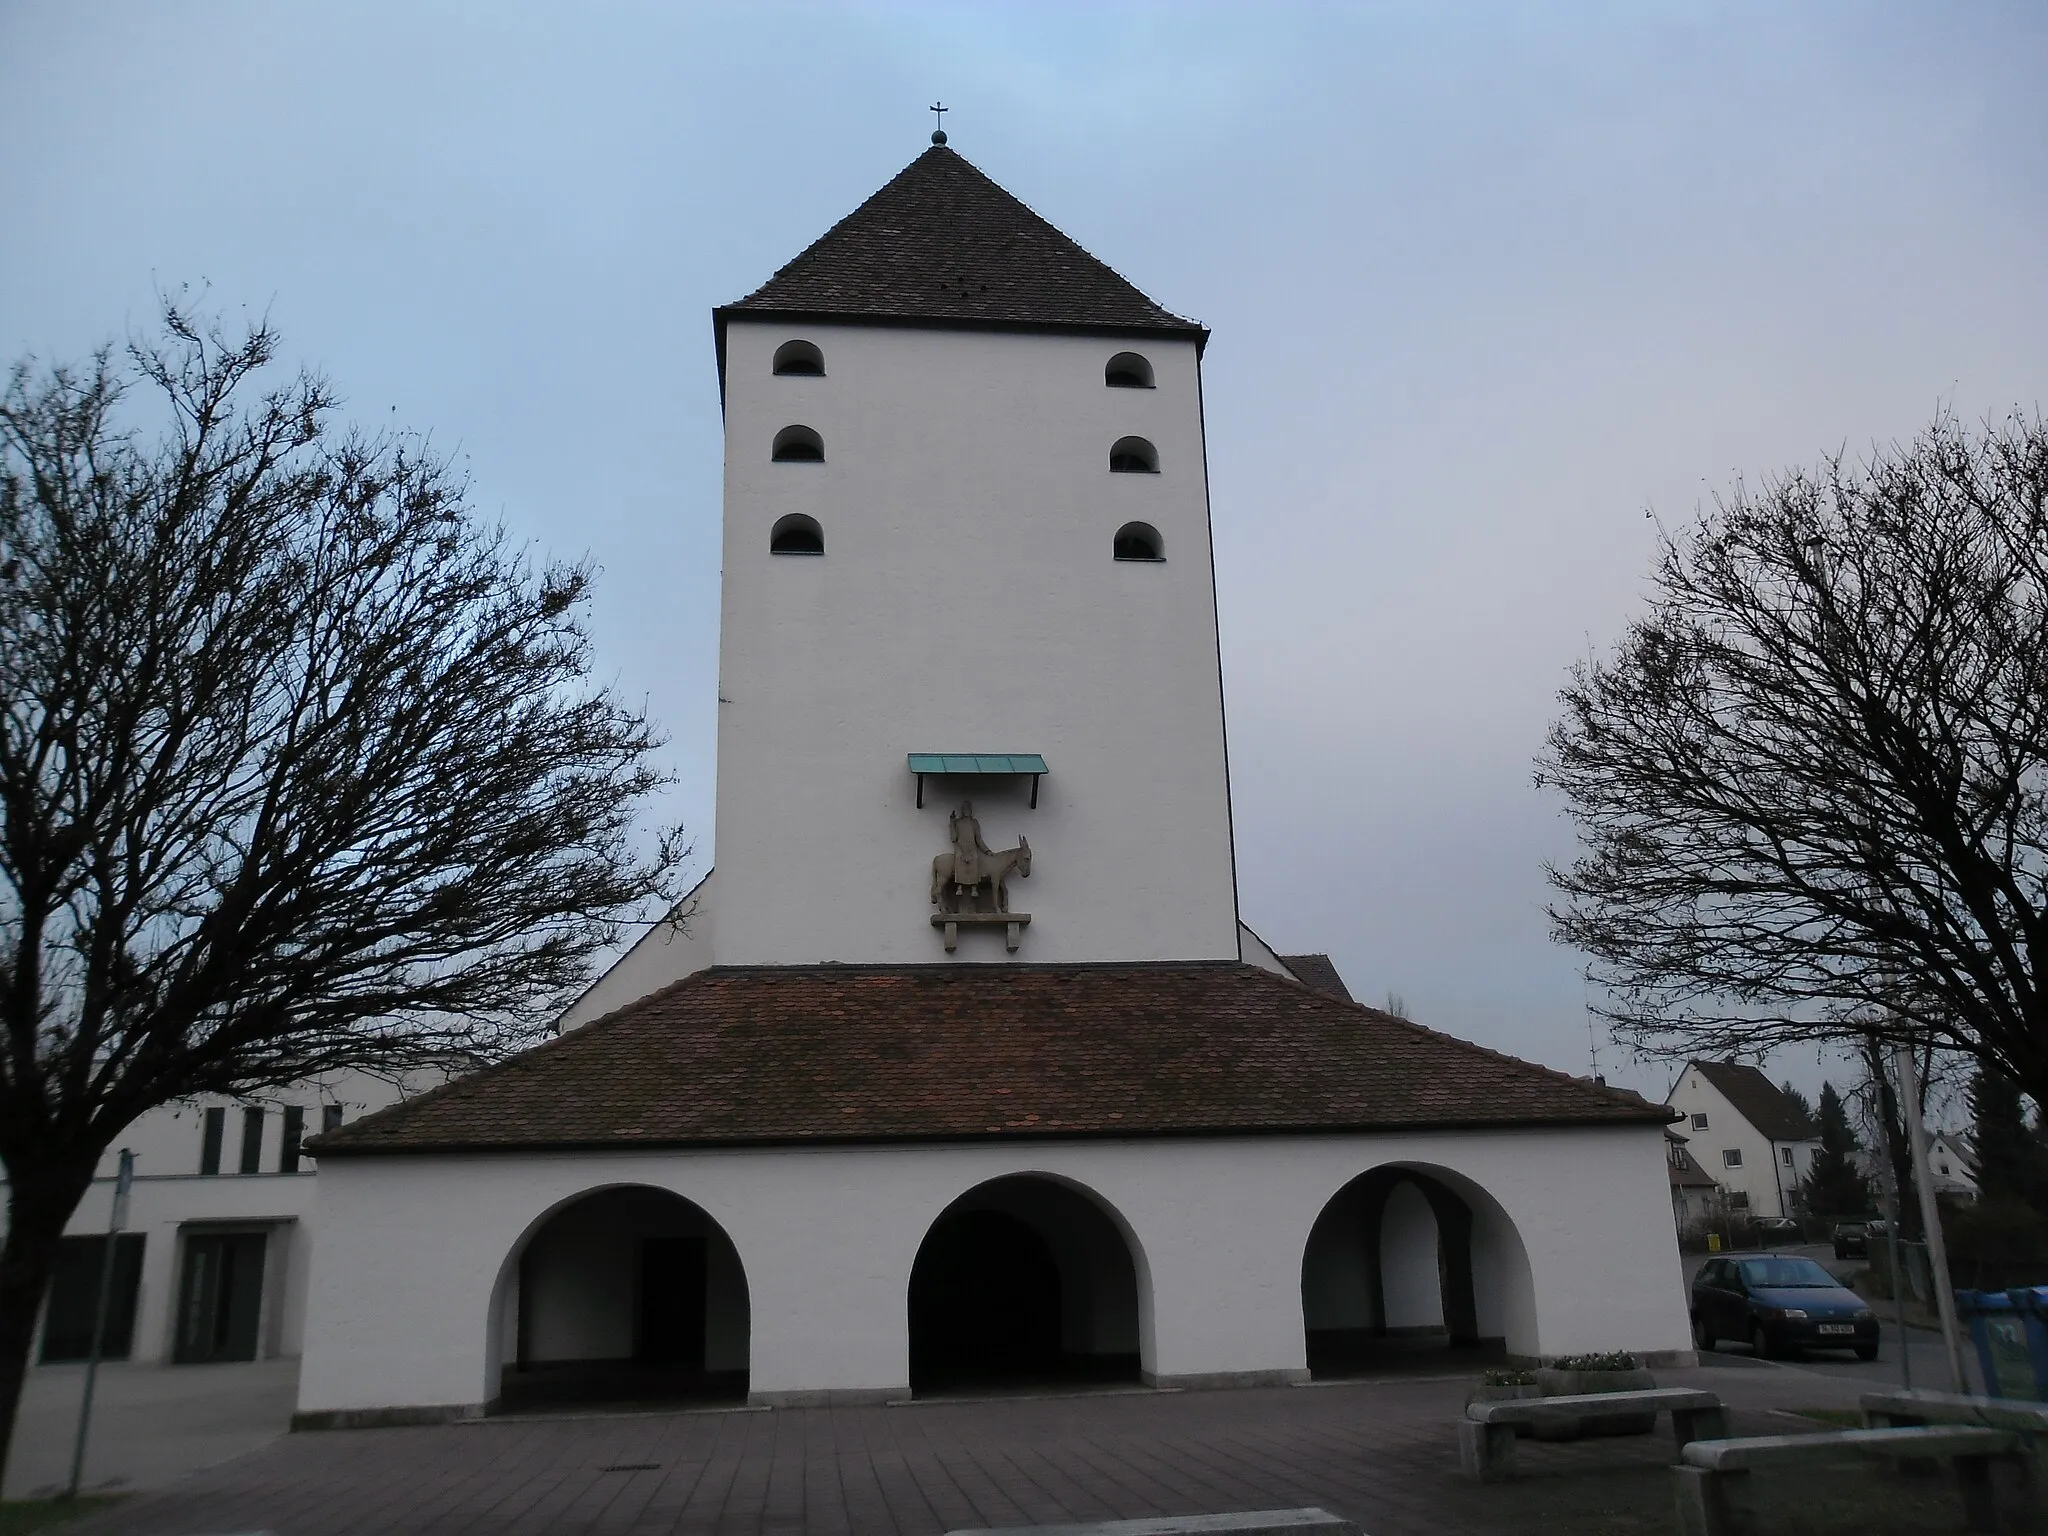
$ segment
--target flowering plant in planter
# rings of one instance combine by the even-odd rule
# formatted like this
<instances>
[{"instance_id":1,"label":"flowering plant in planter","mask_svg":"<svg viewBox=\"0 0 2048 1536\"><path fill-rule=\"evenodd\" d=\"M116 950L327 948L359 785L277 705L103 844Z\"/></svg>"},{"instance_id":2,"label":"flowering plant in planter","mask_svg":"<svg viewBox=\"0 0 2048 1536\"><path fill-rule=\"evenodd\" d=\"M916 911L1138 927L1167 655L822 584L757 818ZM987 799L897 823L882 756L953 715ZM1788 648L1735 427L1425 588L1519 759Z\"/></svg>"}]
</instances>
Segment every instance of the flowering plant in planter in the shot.
<instances>
[{"instance_id":1,"label":"flowering plant in planter","mask_svg":"<svg viewBox=\"0 0 2048 1536\"><path fill-rule=\"evenodd\" d=\"M1624 1350L1562 1356L1534 1373L1545 1396L1572 1396L1654 1389L1656 1382L1637 1356ZM1655 1414L1634 1413L1587 1415L1575 1423L1565 1422L1537 1426L1538 1438L1572 1439L1582 1434L1609 1435L1649 1433L1654 1429Z\"/></svg>"},{"instance_id":2,"label":"flowering plant in planter","mask_svg":"<svg viewBox=\"0 0 2048 1536\"><path fill-rule=\"evenodd\" d=\"M1543 1396L1544 1392L1534 1371L1518 1368L1493 1368L1485 1371L1468 1397L1467 1402L1509 1401ZM1519 1424L1514 1427L1517 1437L1528 1437L1531 1425Z\"/></svg>"}]
</instances>

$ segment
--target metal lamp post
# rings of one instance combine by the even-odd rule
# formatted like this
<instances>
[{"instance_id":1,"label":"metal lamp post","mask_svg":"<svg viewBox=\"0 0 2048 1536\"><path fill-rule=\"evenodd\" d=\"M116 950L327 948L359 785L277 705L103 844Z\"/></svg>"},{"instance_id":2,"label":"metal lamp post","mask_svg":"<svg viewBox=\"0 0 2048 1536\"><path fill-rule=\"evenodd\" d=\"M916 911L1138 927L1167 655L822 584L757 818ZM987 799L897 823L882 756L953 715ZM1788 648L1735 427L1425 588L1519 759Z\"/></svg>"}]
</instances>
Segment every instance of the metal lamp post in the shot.
<instances>
[{"instance_id":1,"label":"metal lamp post","mask_svg":"<svg viewBox=\"0 0 2048 1536\"><path fill-rule=\"evenodd\" d=\"M115 1271L115 1254L118 1237L126 1223L135 1156L129 1149L120 1150L118 1168L103 1256L91 1339L66 1497L74 1498L79 1494L98 1368L104 1346L104 1338Z\"/></svg>"}]
</instances>

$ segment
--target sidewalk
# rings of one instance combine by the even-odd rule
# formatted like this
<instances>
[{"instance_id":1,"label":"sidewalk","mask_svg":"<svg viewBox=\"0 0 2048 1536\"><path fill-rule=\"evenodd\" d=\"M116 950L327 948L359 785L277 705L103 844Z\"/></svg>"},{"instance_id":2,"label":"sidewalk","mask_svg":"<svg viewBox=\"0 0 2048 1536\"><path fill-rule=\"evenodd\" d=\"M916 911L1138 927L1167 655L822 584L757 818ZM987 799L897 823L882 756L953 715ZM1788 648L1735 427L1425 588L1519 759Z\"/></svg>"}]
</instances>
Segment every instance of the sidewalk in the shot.
<instances>
[{"instance_id":1,"label":"sidewalk","mask_svg":"<svg viewBox=\"0 0 2048 1536\"><path fill-rule=\"evenodd\" d=\"M84 1481L87 1492L151 1488L264 1446L286 1434L297 1391L298 1361L274 1360L243 1364L162 1367L111 1363L100 1366ZM61 1493L68 1477L85 1371L83 1364L33 1367L24 1392L18 1426L1 1494L12 1500Z\"/></svg>"},{"instance_id":2,"label":"sidewalk","mask_svg":"<svg viewBox=\"0 0 2048 1536\"><path fill-rule=\"evenodd\" d=\"M484 1533L869 1532L930 1535L965 1527L1316 1505L1356 1518L1371 1536L1417 1536L1448 1531L1623 1536L1667 1529L1670 1520L1672 1441L1662 1423L1656 1435L1525 1447L1520 1481L1483 1487L1459 1475L1454 1432L1470 1382L1462 1377L1215 1392L1119 1393L833 1409L735 1410L493 1420L469 1425L296 1434L71 1528L79 1536L180 1536L260 1530L295 1536L402 1530L420 1536ZM1717 1389L1734 1406L1738 1433L1784 1433L1820 1427L1782 1414L1785 1408L1853 1407L1860 1384L1814 1373L1734 1365L1659 1372L1660 1381ZM1874 1487L1866 1472L1839 1481L1808 1473L1787 1494L1799 1502L1801 1530L1818 1533L1924 1528L1946 1491Z\"/></svg>"}]
</instances>

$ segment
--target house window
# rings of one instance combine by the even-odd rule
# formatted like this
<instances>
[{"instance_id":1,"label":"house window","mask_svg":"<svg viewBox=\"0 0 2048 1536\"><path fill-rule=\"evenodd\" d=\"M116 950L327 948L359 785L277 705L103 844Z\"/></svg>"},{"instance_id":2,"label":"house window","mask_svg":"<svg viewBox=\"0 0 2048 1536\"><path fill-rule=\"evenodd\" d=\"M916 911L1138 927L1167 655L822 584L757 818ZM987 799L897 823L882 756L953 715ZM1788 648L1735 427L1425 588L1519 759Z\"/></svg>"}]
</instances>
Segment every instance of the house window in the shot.
<instances>
[{"instance_id":1,"label":"house window","mask_svg":"<svg viewBox=\"0 0 2048 1536\"><path fill-rule=\"evenodd\" d=\"M825 458L820 434L808 426L790 425L780 430L773 439L772 458L774 462L822 462Z\"/></svg>"},{"instance_id":2,"label":"house window","mask_svg":"<svg viewBox=\"0 0 2048 1536\"><path fill-rule=\"evenodd\" d=\"M1709 1128L1708 1117L1705 1113L1696 1113L1691 1116L1691 1126L1694 1131L1703 1131Z\"/></svg>"},{"instance_id":3,"label":"house window","mask_svg":"<svg viewBox=\"0 0 2048 1536\"><path fill-rule=\"evenodd\" d=\"M284 1107L279 1169L281 1173L297 1173L299 1167L304 1128L305 1112L304 1107L295 1105Z\"/></svg>"},{"instance_id":4,"label":"house window","mask_svg":"<svg viewBox=\"0 0 2048 1536\"><path fill-rule=\"evenodd\" d=\"M224 1138L225 1108L207 1108L203 1115L203 1137L199 1172L203 1175L219 1175Z\"/></svg>"},{"instance_id":5,"label":"house window","mask_svg":"<svg viewBox=\"0 0 2048 1536\"><path fill-rule=\"evenodd\" d=\"M824 370L821 350L813 343L803 340L791 340L781 345L773 356L773 374L783 376L823 376Z\"/></svg>"},{"instance_id":6,"label":"house window","mask_svg":"<svg viewBox=\"0 0 2048 1536\"><path fill-rule=\"evenodd\" d=\"M1794 1149L1790 1146L1780 1147L1781 1160L1785 1166L1790 1167L1794 1165Z\"/></svg>"},{"instance_id":7,"label":"house window","mask_svg":"<svg viewBox=\"0 0 2048 1536\"><path fill-rule=\"evenodd\" d=\"M1154 387L1153 368L1142 355L1131 352L1124 352L1113 356L1105 367L1105 385L1113 388L1150 389Z\"/></svg>"},{"instance_id":8,"label":"house window","mask_svg":"<svg viewBox=\"0 0 2048 1536\"><path fill-rule=\"evenodd\" d=\"M821 527L815 519L805 514L793 513L778 519L771 530L770 551L773 555L822 555L825 551Z\"/></svg>"},{"instance_id":9,"label":"house window","mask_svg":"<svg viewBox=\"0 0 2048 1536\"><path fill-rule=\"evenodd\" d=\"M1131 436L1119 439L1110 447L1109 466L1111 472L1153 474L1158 473L1158 456L1156 448L1148 441L1140 437Z\"/></svg>"},{"instance_id":10,"label":"house window","mask_svg":"<svg viewBox=\"0 0 2048 1536\"><path fill-rule=\"evenodd\" d=\"M265 1112L260 1106L244 1108L239 1167L239 1172L246 1175L260 1173L260 1160Z\"/></svg>"},{"instance_id":11,"label":"house window","mask_svg":"<svg viewBox=\"0 0 2048 1536\"><path fill-rule=\"evenodd\" d=\"M1113 559L1120 561L1139 561L1158 562L1163 560L1163 542L1156 529L1145 523L1134 522L1125 525L1117 531L1113 541Z\"/></svg>"},{"instance_id":12,"label":"house window","mask_svg":"<svg viewBox=\"0 0 2048 1536\"><path fill-rule=\"evenodd\" d=\"M339 1104L327 1104L322 1106L322 1123L321 1128L323 1135L339 1129L343 1122L344 1107Z\"/></svg>"},{"instance_id":13,"label":"house window","mask_svg":"<svg viewBox=\"0 0 2048 1536\"><path fill-rule=\"evenodd\" d=\"M1744 1164L1741 1149L1724 1149L1723 1154L1724 1167L1731 1168L1739 1168Z\"/></svg>"},{"instance_id":14,"label":"house window","mask_svg":"<svg viewBox=\"0 0 2048 1536\"><path fill-rule=\"evenodd\" d=\"M1745 1210L1749 1208L1750 1200L1748 1192L1741 1190L1731 1190L1726 1192L1726 1198L1729 1208L1736 1210Z\"/></svg>"}]
</instances>

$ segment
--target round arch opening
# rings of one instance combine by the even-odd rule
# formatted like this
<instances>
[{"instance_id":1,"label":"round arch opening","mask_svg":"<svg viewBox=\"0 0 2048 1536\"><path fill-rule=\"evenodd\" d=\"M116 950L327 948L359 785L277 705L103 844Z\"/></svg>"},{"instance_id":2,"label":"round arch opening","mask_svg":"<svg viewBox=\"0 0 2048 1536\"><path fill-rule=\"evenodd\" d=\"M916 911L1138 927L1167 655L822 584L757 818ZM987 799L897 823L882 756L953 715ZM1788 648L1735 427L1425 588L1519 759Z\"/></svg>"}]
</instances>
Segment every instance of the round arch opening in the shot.
<instances>
[{"instance_id":1,"label":"round arch opening","mask_svg":"<svg viewBox=\"0 0 2048 1536\"><path fill-rule=\"evenodd\" d=\"M823 462L825 455L821 435L813 428L799 424L792 424L780 429L772 440L771 457L773 462Z\"/></svg>"},{"instance_id":2,"label":"round arch opening","mask_svg":"<svg viewBox=\"0 0 2048 1536\"><path fill-rule=\"evenodd\" d=\"M492 1311L500 1412L571 1404L744 1402L748 1389L750 1314L747 1282L737 1251L722 1227L692 1201L651 1186L627 1185L594 1190L557 1206L536 1222L506 1261Z\"/></svg>"},{"instance_id":3,"label":"round arch opening","mask_svg":"<svg viewBox=\"0 0 2048 1536\"><path fill-rule=\"evenodd\" d=\"M825 549L822 528L815 518L799 513L789 513L778 519L771 529L770 552L776 555L824 555Z\"/></svg>"},{"instance_id":4,"label":"round arch opening","mask_svg":"<svg viewBox=\"0 0 2048 1536\"><path fill-rule=\"evenodd\" d=\"M1134 435L1118 439L1112 446L1109 455L1109 469L1114 473L1155 474L1159 472L1159 459L1157 449L1149 440Z\"/></svg>"},{"instance_id":5,"label":"round arch opening","mask_svg":"<svg viewBox=\"0 0 2048 1536\"><path fill-rule=\"evenodd\" d=\"M979 1185L949 1205L928 1231L918 1251L908 1286L910 1379L913 1395L1017 1390L1141 1381L1145 1296L1142 1259L1121 1220L1090 1194L1050 1176L1020 1173Z\"/></svg>"},{"instance_id":6,"label":"round arch opening","mask_svg":"<svg viewBox=\"0 0 2048 1536\"><path fill-rule=\"evenodd\" d=\"M1301 1285L1307 1361L1312 1377L1323 1379L1454 1361L1461 1368L1536 1354L1533 1281L1522 1239L1502 1207L1476 1183L1443 1167L1385 1165L1355 1177L1329 1199L1312 1227L1303 1255Z\"/></svg>"},{"instance_id":7,"label":"round arch opening","mask_svg":"<svg viewBox=\"0 0 2048 1536\"><path fill-rule=\"evenodd\" d=\"M820 377L824 375L824 361L820 347L808 340L792 339L781 344L773 355L772 372L778 376Z\"/></svg>"},{"instance_id":8,"label":"round arch opening","mask_svg":"<svg viewBox=\"0 0 2048 1536\"><path fill-rule=\"evenodd\" d=\"M1105 385L1112 388L1150 389L1154 387L1154 375L1152 366L1146 358L1136 352L1121 352L1110 358L1105 368Z\"/></svg>"}]
</instances>

